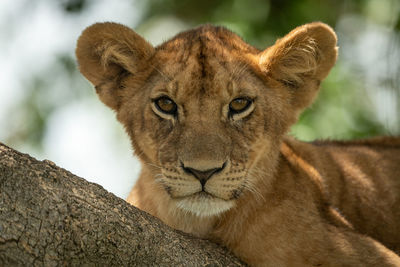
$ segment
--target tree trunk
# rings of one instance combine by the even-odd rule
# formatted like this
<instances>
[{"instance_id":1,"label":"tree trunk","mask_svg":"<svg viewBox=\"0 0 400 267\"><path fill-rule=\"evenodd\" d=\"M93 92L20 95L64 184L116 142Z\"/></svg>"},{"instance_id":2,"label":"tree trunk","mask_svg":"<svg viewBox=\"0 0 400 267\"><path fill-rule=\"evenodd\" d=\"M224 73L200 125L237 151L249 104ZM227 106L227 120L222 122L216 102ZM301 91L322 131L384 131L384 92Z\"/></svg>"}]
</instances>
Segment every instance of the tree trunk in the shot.
<instances>
[{"instance_id":1,"label":"tree trunk","mask_svg":"<svg viewBox=\"0 0 400 267\"><path fill-rule=\"evenodd\" d=\"M48 161L39 161L25 154L20 153L0 143L0 266L82 266L243 266L243 264L228 251L209 241L195 238L170 228L154 217L134 207L95 184L78 177Z\"/></svg>"}]
</instances>

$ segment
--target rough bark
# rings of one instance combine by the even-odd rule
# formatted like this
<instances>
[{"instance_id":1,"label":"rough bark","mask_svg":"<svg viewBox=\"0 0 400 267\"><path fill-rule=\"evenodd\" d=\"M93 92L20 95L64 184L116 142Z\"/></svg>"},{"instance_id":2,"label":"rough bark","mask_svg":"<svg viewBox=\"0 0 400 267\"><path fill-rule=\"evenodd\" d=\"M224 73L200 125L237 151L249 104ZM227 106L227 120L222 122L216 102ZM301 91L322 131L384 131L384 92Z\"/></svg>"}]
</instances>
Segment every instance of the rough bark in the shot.
<instances>
[{"instance_id":1,"label":"rough bark","mask_svg":"<svg viewBox=\"0 0 400 267\"><path fill-rule=\"evenodd\" d=\"M134 207L95 184L78 177L48 161L39 161L25 154L20 153L0 143L0 266L57 266L61 265L72 266L219 266L239 266L243 264L226 250L211 242L195 238L170 228L157 219Z\"/></svg>"}]
</instances>

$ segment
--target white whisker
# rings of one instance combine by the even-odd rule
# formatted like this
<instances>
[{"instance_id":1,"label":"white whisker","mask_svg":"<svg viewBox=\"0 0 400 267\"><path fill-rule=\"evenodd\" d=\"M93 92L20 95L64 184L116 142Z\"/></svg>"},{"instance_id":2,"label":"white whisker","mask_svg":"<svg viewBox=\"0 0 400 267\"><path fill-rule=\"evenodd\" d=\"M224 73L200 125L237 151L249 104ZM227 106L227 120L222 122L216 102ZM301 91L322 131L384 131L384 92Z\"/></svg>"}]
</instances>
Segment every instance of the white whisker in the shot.
<instances>
[{"instance_id":1,"label":"white whisker","mask_svg":"<svg viewBox=\"0 0 400 267\"><path fill-rule=\"evenodd\" d=\"M154 176L155 180L153 180L157 183L161 184L165 184L165 182L164 175L162 173L158 173L160 174L157 174Z\"/></svg>"},{"instance_id":2,"label":"white whisker","mask_svg":"<svg viewBox=\"0 0 400 267\"><path fill-rule=\"evenodd\" d=\"M254 168L248 171L248 173L249 177L245 180L244 186L245 188L246 189L254 194L258 202L259 201L265 201L265 197L262 194L259 189L254 182L259 180L263 181L263 179L264 177L261 175L265 173L260 170ZM249 179L249 178L253 178L254 179Z\"/></svg>"},{"instance_id":3,"label":"white whisker","mask_svg":"<svg viewBox=\"0 0 400 267\"><path fill-rule=\"evenodd\" d=\"M146 162L147 165L160 169L162 169L162 167L155 164L149 163Z\"/></svg>"},{"instance_id":4,"label":"white whisker","mask_svg":"<svg viewBox=\"0 0 400 267\"><path fill-rule=\"evenodd\" d=\"M152 67L164 78L170 82L172 81L172 79L163 73L163 72L153 65Z\"/></svg>"}]
</instances>

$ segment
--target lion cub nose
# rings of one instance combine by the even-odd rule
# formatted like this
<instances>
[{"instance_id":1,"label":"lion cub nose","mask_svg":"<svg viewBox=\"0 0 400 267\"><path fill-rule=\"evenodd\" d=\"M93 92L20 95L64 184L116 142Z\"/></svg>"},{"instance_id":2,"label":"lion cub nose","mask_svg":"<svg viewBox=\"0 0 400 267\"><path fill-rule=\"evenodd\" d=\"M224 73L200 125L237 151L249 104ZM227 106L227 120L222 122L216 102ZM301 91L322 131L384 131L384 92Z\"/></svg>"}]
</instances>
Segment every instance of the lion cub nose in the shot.
<instances>
[{"instance_id":1,"label":"lion cub nose","mask_svg":"<svg viewBox=\"0 0 400 267\"><path fill-rule=\"evenodd\" d=\"M225 162L222 166L223 167L209 169L207 170L198 170L193 168L182 166L184 171L187 173L189 173L196 177L200 182L203 187L207 181L216 173L220 172L221 171L225 168L226 164Z\"/></svg>"}]
</instances>

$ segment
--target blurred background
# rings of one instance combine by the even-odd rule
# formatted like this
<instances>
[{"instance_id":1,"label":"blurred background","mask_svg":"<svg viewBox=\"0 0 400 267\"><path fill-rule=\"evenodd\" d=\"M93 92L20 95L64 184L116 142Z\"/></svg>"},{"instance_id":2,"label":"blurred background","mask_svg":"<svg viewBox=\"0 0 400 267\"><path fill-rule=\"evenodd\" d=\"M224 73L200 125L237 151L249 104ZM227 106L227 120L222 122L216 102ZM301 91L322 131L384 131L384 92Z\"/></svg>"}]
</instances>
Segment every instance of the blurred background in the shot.
<instances>
[{"instance_id":1,"label":"blurred background","mask_svg":"<svg viewBox=\"0 0 400 267\"><path fill-rule=\"evenodd\" d=\"M337 64L324 82L318 99L301 117L298 123L292 127L291 134L302 140L360 138L378 135L400 135L400 1L394 0L212 0L191 1L187 0L118 0L114 1L98 0L1 0L0 8L0 142L40 159L48 159L78 175L101 185L124 199L133 185L140 170L138 160L132 157L133 152L123 128L116 122L115 115L98 100L92 87L78 72L74 55L75 43L84 28L95 22L114 21L130 26L154 45L160 44L178 32L205 23L224 25L239 34L248 42L261 49L273 44L275 40L299 25L314 21L321 21L329 24L336 30L339 38L340 56Z\"/></svg>"}]
</instances>

